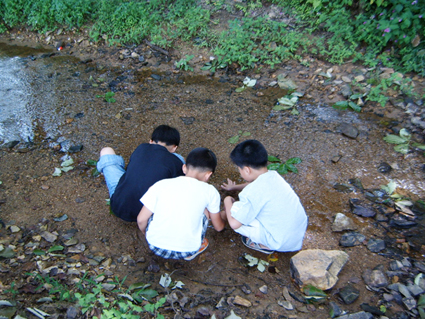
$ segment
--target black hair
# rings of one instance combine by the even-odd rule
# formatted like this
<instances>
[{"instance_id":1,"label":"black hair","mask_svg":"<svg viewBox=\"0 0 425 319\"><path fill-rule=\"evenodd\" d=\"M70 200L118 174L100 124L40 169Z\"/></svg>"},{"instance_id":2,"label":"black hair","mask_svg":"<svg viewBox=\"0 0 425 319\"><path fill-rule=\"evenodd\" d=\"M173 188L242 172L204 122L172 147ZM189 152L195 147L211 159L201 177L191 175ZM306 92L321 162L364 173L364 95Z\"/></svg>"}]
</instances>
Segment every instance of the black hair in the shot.
<instances>
[{"instance_id":1,"label":"black hair","mask_svg":"<svg viewBox=\"0 0 425 319\"><path fill-rule=\"evenodd\" d=\"M167 125L161 125L157 127L156 127L152 134L151 139L153 141L156 143L161 142L165 143L168 146L174 145L179 146L180 140L180 134L177 129L174 128Z\"/></svg>"},{"instance_id":2,"label":"black hair","mask_svg":"<svg viewBox=\"0 0 425 319\"><path fill-rule=\"evenodd\" d=\"M268 159L268 155L266 150L264 146L260 142L256 140L247 140L237 145L231 153L230 157L234 164L241 168L245 166L257 169L267 166Z\"/></svg>"},{"instance_id":3,"label":"black hair","mask_svg":"<svg viewBox=\"0 0 425 319\"><path fill-rule=\"evenodd\" d=\"M210 150L206 148L200 147L192 150L187 157L186 162L186 166L203 171L210 171L214 173L215 169L217 165L217 159L215 154Z\"/></svg>"}]
</instances>

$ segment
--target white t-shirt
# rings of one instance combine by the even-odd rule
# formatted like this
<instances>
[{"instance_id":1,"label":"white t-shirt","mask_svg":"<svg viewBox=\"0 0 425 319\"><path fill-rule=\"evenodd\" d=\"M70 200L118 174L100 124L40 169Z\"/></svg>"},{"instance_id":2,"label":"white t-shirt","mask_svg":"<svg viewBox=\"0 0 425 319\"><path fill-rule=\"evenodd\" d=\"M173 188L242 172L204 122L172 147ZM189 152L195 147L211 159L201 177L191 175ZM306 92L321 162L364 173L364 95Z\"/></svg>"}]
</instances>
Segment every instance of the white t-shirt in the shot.
<instances>
[{"instance_id":1,"label":"white t-shirt","mask_svg":"<svg viewBox=\"0 0 425 319\"><path fill-rule=\"evenodd\" d=\"M239 200L233 204L231 211L233 217L244 225L249 225L256 219L260 225L260 243L275 251L295 251L301 249L304 236L307 226L307 216L297 195L286 181L275 171L268 171L246 186L239 195Z\"/></svg>"},{"instance_id":2,"label":"white t-shirt","mask_svg":"<svg viewBox=\"0 0 425 319\"><path fill-rule=\"evenodd\" d=\"M150 188L140 200L146 208L153 212L153 218L149 224L146 234L146 238L150 245L163 249L184 252L197 251L201 245L204 212L205 208L212 214L219 213L220 209L220 194L214 186L190 177L182 176L176 178L160 180Z\"/></svg>"}]
</instances>

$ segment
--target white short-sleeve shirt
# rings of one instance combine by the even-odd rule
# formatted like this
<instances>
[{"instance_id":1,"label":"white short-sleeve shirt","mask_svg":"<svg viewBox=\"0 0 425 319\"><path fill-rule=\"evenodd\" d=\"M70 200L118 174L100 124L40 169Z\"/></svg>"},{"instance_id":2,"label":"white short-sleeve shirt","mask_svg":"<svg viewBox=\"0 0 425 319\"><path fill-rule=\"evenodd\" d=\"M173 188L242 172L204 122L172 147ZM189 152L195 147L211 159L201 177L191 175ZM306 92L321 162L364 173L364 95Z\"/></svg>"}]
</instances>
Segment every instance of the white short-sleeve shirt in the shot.
<instances>
[{"instance_id":1,"label":"white short-sleeve shirt","mask_svg":"<svg viewBox=\"0 0 425 319\"><path fill-rule=\"evenodd\" d=\"M303 207L298 197L289 184L275 171L268 171L246 186L239 195L239 200L233 204L231 211L231 215L237 220L244 225L249 225L255 220L259 221L260 228L259 233L260 243L273 250L280 251L295 251L301 249L303 240L307 226L307 217Z\"/></svg>"},{"instance_id":2,"label":"white short-sleeve shirt","mask_svg":"<svg viewBox=\"0 0 425 319\"><path fill-rule=\"evenodd\" d=\"M153 212L153 218L149 224L146 234L147 241L153 246L164 249L182 252L196 251L201 245L204 211L206 208L212 214L219 213L220 209L220 196L217 190L214 186L191 177L182 176L175 178L161 180L154 184L145 194L140 200L146 208Z\"/></svg>"}]
</instances>

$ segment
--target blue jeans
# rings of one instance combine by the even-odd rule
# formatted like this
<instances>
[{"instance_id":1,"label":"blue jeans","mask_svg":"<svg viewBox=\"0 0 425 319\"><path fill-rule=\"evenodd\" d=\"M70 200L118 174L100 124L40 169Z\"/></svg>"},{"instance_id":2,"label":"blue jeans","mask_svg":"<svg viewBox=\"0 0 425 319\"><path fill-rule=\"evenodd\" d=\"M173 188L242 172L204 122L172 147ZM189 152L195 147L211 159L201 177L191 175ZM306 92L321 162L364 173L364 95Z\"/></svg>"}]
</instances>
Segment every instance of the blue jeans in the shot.
<instances>
[{"instance_id":1,"label":"blue jeans","mask_svg":"<svg viewBox=\"0 0 425 319\"><path fill-rule=\"evenodd\" d=\"M104 175L105 179L108 189L110 197L113 195L120 179L125 172L125 166L124 159L118 155L108 154L101 156L97 164L97 170Z\"/></svg>"},{"instance_id":2,"label":"blue jeans","mask_svg":"<svg viewBox=\"0 0 425 319\"><path fill-rule=\"evenodd\" d=\"M110 197L113 195L120 179L125 172L125 165L124 160L122 156L110 154L105 155L101 156L97 164L97 170L101 173L103 173L108 189ZM181 160L184 165L185 161L182 155L176 153L172 153Z\"/></svg>"}]
</instances>

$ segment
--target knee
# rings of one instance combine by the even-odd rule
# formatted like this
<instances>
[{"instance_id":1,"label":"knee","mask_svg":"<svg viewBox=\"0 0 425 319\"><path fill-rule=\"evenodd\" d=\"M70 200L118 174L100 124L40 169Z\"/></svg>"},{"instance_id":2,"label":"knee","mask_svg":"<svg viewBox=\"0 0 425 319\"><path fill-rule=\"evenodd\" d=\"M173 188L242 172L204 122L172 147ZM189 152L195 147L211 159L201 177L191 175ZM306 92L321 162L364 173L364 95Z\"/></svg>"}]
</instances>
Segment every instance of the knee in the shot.
<instances>
[{"instance_id":1,"label":"knee","mask_svg":"<svg viewBox=\"0 0 425 319\"><path fill-rule=\"evenodd\" d=\"M100 152L100 156L107 155L114 155L116 154L114 150L110 147L107 147L103 148Z\"/></svg>"}]
</instances>

